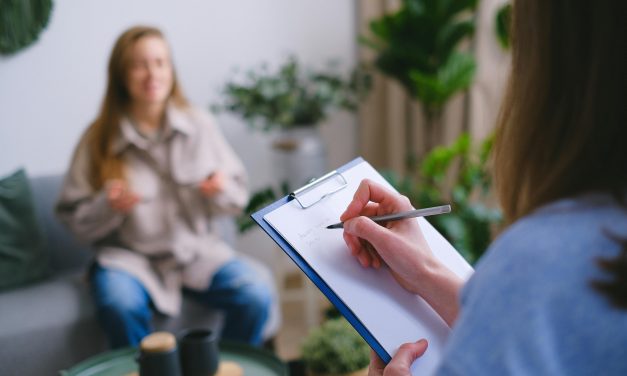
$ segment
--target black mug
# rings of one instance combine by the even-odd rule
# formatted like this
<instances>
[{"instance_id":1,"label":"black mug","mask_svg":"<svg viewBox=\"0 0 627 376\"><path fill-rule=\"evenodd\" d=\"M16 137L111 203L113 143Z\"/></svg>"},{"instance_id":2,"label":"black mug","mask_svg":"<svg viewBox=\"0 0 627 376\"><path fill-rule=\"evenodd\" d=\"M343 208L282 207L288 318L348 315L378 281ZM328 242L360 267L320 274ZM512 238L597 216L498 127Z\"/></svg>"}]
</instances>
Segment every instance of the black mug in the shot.
<instances>
[{"instance_id":1,"label":"black mug","mask_svg":"<svg viewBox=\"0 0 627 376\"><path fill-rule=\"evenodd\" d=\"M218 369L219 361L219 357L218 338L217 333L209 329L190 329L182 332L179 337L180 360L183 376L203 376L214 375Z\"/></svg>"},{"instance_id":2,"label":"black mug","mask_svg":"<svg viewBox=\"0 0 627 376\"><path fill-rule=\"evenodd\" d=\"M176 344L176 339L171 333L163 332L156 332L144 338L140 344L140 349L136 360L139 364L139 376L181 376L181 372L179 354Z\"/></svg>"}]
</instances>

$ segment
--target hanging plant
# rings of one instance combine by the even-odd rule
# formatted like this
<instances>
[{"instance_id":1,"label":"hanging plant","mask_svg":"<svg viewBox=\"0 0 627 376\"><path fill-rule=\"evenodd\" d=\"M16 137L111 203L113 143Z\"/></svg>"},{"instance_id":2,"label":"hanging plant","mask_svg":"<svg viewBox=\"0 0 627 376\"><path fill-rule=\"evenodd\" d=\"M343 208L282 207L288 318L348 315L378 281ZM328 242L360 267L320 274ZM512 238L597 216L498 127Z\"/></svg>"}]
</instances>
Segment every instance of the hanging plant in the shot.
<instances>
[{"instance_id":1,"label":"hanging plant","mask_svg":"<svg viewBox=\"0 0 627 376\"><path fill-rule=\"evenodd\" d=\"M51 0L2 0L0 3L0 54L9 55L14 53L36 41L40 33L48 24L53 5Z\"/></svg>"}]
</instances>

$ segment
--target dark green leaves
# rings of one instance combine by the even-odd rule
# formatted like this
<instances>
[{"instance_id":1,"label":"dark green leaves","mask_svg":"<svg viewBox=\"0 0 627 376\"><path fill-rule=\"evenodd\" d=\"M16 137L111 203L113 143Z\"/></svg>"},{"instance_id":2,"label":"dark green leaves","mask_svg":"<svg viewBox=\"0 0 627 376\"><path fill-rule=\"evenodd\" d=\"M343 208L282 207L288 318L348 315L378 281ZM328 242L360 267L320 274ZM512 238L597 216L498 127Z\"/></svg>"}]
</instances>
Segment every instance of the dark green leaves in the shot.
<instances>
[{"instance_id":1,"label":"dark green leaves","mask_svg":"<svg viewBox=\"0 0 627 376\"><path fill-rule=\"evenodd\" d=\"M472 56L466 55L462 58L460 53L456 51L462 41L474 33L474 21L473 14L477 0L405 0L402 7L397 12L386 15L370 23L371 37L361 37L359 41L378 52L374 63L383 73L399 81L411 96L421 101L432 112L438 112L448 98L458 90L465 89L472 80L474 73L474 65Z\"/></svg>"},{"instance_id":2,"label":"dark green leaves","mask_svg":"<svg viewBox=\"0 0 627 376\"><path fill-rule=\"evenodd\" d=\"M2 0L0 3L0 54L12 54L35 41L43 29L47 26L50 16L52 8L52 0Z\"/></svg>"},{"instance_id":3,"label":"dark green leaves","mask_svg":"<svg viewBox=\"0 0 627 376\"><path fill-rule=\"evenodd\" d=\"M286 128L294 126L314 126L326 118L329 112L334 109L354 110L370 88L371 83L370 76L363 68L356 69L346 78L331 69L324 72L314 72L304 71L294 56L289 58L275 73L271 72L264 66L257 70L247 71L245 82L239 83L231 82L226 85L224 92L226 99L224 104L212 107L216 110L224 110L238 114L252 126L261 128L266 130L276 126Z\"/></svg>"},{"instance_id":4,"label":"dark green leaves","mask_svg":"<svg viewBox=\"0 0 627 376\"><path fill-rule=\"evenodd\" d=\"M512 9L512 3L507 3L500 8L496 14L495 25L497 38L502 47L506 49L510 47L510 29Z\"/></svg>"},{"instance_id":5,"label":"dark green leaves","mask_svg":"<svg viewBox=\"0 0 627 376\"><path fill-rule=\"evenodd\" d=\"M415 86L415 91L417 96L430 111L434 113L440 113L443 107L450 98L454 94L469 87L473 79L476 68L476 64L474 59L471 55L459 53L453 53L443 65L438 68L435 74L431 74L418 70L411 70L410 77Z\"/></svg>"}]
</instances>

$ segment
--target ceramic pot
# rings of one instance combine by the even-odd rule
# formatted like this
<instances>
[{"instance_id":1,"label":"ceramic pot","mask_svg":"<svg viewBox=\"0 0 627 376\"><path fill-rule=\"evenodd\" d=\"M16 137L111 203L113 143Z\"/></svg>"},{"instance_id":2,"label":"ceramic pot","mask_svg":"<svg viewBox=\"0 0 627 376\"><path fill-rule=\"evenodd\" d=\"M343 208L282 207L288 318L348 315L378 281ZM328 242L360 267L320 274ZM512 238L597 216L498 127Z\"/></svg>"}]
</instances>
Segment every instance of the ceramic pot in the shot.
<instances>
[{"instance_id":1,"label":"ceramic pot","mask_svg":"<svg viewBox=\"0 0 627 376\"><path fill-rule=\"evenodd\" d=\"M315 126L296 126L281 131L273 143L275 167L277 174L281 180L280 181L288 183L290 190L294 190L306 184L312 179L320 177L327 173L327 151L326 146L320 135L318 128Z\"/></svg>"}]
</instances>

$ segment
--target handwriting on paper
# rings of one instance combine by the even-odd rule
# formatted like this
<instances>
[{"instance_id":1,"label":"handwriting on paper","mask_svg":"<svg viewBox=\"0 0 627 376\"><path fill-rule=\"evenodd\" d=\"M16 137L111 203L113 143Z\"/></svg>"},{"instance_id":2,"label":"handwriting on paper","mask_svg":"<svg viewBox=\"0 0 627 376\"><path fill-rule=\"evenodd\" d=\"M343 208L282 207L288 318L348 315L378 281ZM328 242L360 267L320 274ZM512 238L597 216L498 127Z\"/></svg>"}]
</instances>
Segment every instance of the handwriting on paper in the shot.
<instances>
[{"instance_id":1,"label":"handwriting on paper","mask_svg":"<svg viewBox=\"0 0 627 376\"><path fill-rule=\"evenodd\" d=\"M322 235L322 231L326 230L326 226L333 220L329 215L316 221L313 225L306 229L301 230L297 232L298 237L308 248L320 241Z\"/></svg>"}]
</instances>

